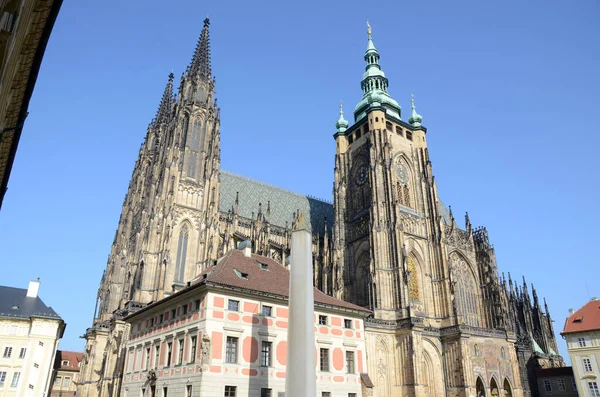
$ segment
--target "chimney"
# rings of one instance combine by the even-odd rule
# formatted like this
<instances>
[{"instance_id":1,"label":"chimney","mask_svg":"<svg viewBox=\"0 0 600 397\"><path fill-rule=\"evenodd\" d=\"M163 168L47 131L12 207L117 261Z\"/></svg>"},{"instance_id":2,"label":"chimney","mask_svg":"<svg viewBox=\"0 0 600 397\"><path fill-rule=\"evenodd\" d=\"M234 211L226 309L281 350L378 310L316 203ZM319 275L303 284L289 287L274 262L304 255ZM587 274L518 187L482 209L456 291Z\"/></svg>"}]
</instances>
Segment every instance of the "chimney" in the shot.
<instances>
[{"instance_id":1,"label":"chimney","mask_svg":"<svg viewBox=\"0 0 600 397\"><path fill-rule=\"evenodd\" d=\"M567 311L569 311L569 315L575 314L573 313L575 312L574 309L571 308Z\"/></svg>"},{"instance_id":2,"label":"chimney","mask_svg":"<svg viewBox=\"0 0 600 397\"><path fill-rule=\"evenodd\" d=\"M26 297L37 298L40 284L40 279L38 278L34 281L30 281L29 284Z\"/></svg>"},{"instance_id":3,"label":"chimney","mask_svg":"<svg viewBox=\"0 0 600 397\"><path fill-rule=\"evenodd\" d=\"M243 252L244 256L250 258L251 256L251 242L248 240L246 240L239 243L238 248L238 250L240 250Z\"/></svg>"}]
</instances>

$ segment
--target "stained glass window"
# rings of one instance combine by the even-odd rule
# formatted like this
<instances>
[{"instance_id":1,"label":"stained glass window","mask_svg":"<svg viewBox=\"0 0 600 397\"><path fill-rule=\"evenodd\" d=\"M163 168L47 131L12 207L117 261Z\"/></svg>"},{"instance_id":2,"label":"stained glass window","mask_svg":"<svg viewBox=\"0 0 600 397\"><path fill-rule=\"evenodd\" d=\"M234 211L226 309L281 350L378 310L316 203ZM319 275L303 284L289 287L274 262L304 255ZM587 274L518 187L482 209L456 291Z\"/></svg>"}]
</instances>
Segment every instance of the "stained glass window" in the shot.
<instances>
[{"instance_id":1,"label":"stained glass window","mask_svg":"<svg viewBox=\"0 0 600 397\"><path fill-rule=\"evenodd\" d=\"M454 285L454 294L455 302L458 314L462 318L462 322L468 325L479 327L480 325L477 298L477 287L474 275L465 260L455 254L451 258L451 268Z\"/></svg>"},{"instance_id":2,"label":"stained glass window","mask_svg":"<svg viewBox=\"0 0 600 397\"><path fill-rule=\"evenodd\" d=\"M184 224L181 229L179 236L177 253L175 275L175 281L182 282L184 281L185 271L185 266L188 240L189 232L188 225Z\"/></svg>"},{"instance_id":3,"label":"stained glass window","mask_svg":"<svg viewBox=\"0 0 600 397\"><path fill-rule=\"evenodd\" d=\"M408 286L409 294L410 299L418 301L420 300L419 286L419 277L416 266L414 257L409 256L407 260L407 266L409 274Z\"/></svg>"}]
</instances>

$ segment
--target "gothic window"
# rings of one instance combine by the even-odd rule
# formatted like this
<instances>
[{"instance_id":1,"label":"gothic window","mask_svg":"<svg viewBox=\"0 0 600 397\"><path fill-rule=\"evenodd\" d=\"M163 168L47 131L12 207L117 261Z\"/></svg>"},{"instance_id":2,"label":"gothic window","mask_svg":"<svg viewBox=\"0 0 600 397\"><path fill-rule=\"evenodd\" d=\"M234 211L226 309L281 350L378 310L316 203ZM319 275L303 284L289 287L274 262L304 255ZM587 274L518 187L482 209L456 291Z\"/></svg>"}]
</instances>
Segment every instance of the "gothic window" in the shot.
<instances>
[{"instance_id":1,"label":"gothic window","mask_svg":"<svg viewBox=\"0 0 600 397\"><path fill-rule=\"evenodd\" d=\"M409 256L407 260L407 269L409 273L408 285L409 295L410 300L418 301L420 300L419 285L419 276L416 265L415 260L412 256Z\"/></svg>"},{"instance_id":2,"label":"gothic window","mask_svg":"<svg viewBox=\"0 0 600 397\"><path fill-rule=\"evenodd\" d=\"M475 278L468 264L460 257L456 254L451 255L451 269L454 286L454 297L457 314L461 319L464 324L478 327L480 326L477 296L477 286Z\"/></svg>"},{"instance_id":3,"label":"gothic window","mask_svg":"<svg viewBox=\"0 0 600 397\"><path fill-rule=\"evenodd\" d=\"M189 229L186 223L181 228L179 235L177 253L175 275L175 281L182 282L184 281L186 260L187 249L189 233Z\"/></svg>"},{"instance_id":4,"label":"gothic window","mask_svg":"<svg viewBox=\"0 0 600 397\"><path fill-rule=\"evenodd\" d=\"M352 205L351 206L353 213L357 213L369 206L371 198L371 194L369 182L369 168L363 158L362 161L358 161L356 165L353 167L352 178L354 188L350 195Z\"/></svg>"},{"instance_id":5,"label":"gothic window","mask_svg":"<svg viewBox=\"0 0 600 397\"><path fill-rule=\"evenodd\" d=\"M193 152L190 152L188 156L188 163L187 176L191 178L196 178L197 160L197 154Z\"/></svg>"},{"instance_id":6,"label":"gothic window","mask_svg":"<svg viewBox=\"0 0 600 397\"><path fill-rule=\"evenodd\" d=\"M201 120L197 119L193 122L193 126L191 132L190 142L189 146L192 151L199 152L199 148L201 125Z\"/></svg>"},{"instance_id":7,"label":"gothic window","mask_svg":"<svg viewBox=\"0 0 600 397\"><path fill-rule=\"evenodd\" d=\"M141 289L142 285L142 281L143 275L144 265L142 261L137 271L136 281L135 284L135 289Z\"/></svg>"}]
</instances>

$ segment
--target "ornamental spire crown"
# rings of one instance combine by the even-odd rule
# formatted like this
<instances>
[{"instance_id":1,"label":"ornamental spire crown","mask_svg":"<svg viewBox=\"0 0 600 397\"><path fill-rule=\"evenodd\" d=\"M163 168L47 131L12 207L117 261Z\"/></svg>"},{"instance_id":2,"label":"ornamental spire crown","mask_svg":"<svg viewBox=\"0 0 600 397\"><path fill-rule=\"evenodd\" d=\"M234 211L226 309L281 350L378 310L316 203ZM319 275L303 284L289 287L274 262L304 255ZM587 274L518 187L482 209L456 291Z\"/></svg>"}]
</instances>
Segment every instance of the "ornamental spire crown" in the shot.
<instances>
[{"instance_id":1,"label":"ornamental spire crown","mask_svg":"<svg viewBox=\"0 0 600 397\"><path fill-rule=\"evenodd\" d=\"M411 94L411 103L412 113L408 120L411 125L415 127L420 127L422 122L422 116L417 113L415 105L414 96L415 95Z\"/></svg>"},{"instance_id":2,"label":"ornamental spire crown","mask_svg":"<svg viewBox=\"0 0 600 397\"><path fill-rule=\"evenodd\" d=\"M204 21L204 25L201 33L193 56L190 64L188 67L188 76L194 77L198 76L206 80L210 80L211 76L210 42L209 29L210 21L208 17Z\"/></svg>"},{"instance_id":3,"label":"ornamental spire crown","mask_svg":"<svg viewBox=\"0 0 600 397\"><path fill-rule=\"evenodd\" d=\"M348 125L348 121L344 119L343 104L344 103L340 103L340 115L338 120L336 123L337 132L345 132L347 129Z\"/></svg>"}]
</instances>

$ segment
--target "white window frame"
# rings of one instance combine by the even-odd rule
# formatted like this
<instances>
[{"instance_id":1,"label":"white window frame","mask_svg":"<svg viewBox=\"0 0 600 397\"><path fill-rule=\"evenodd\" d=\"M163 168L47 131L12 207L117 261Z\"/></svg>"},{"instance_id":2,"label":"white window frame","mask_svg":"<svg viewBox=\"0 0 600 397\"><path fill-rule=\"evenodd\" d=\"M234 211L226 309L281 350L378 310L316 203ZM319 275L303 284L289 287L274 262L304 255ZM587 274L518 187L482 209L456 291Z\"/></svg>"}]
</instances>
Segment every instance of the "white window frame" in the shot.
<instances>
[{"instance_id":1,"label":"white window frame","mask_svg":"<svg viewBox=\"0 0 600 397\"><path fill-rule=\"evenodd\" d=\"M546 392L550 393L554 390L552 390L552 385L550 380L548 379L544 379L543 384L544 382L544 387Z\"/></svg>"},{"instance_id":2,"label":"white window frame","mask_svg":"<svg viewBox=\"0 0 600 397\"><path fill-rule=\"evenodd\" d=\"M587 357L583 357L585 358L582 358L582 362L584 370L584 372L593 372L593 367L591 359Z\"/></svg>"}]
</instances>

